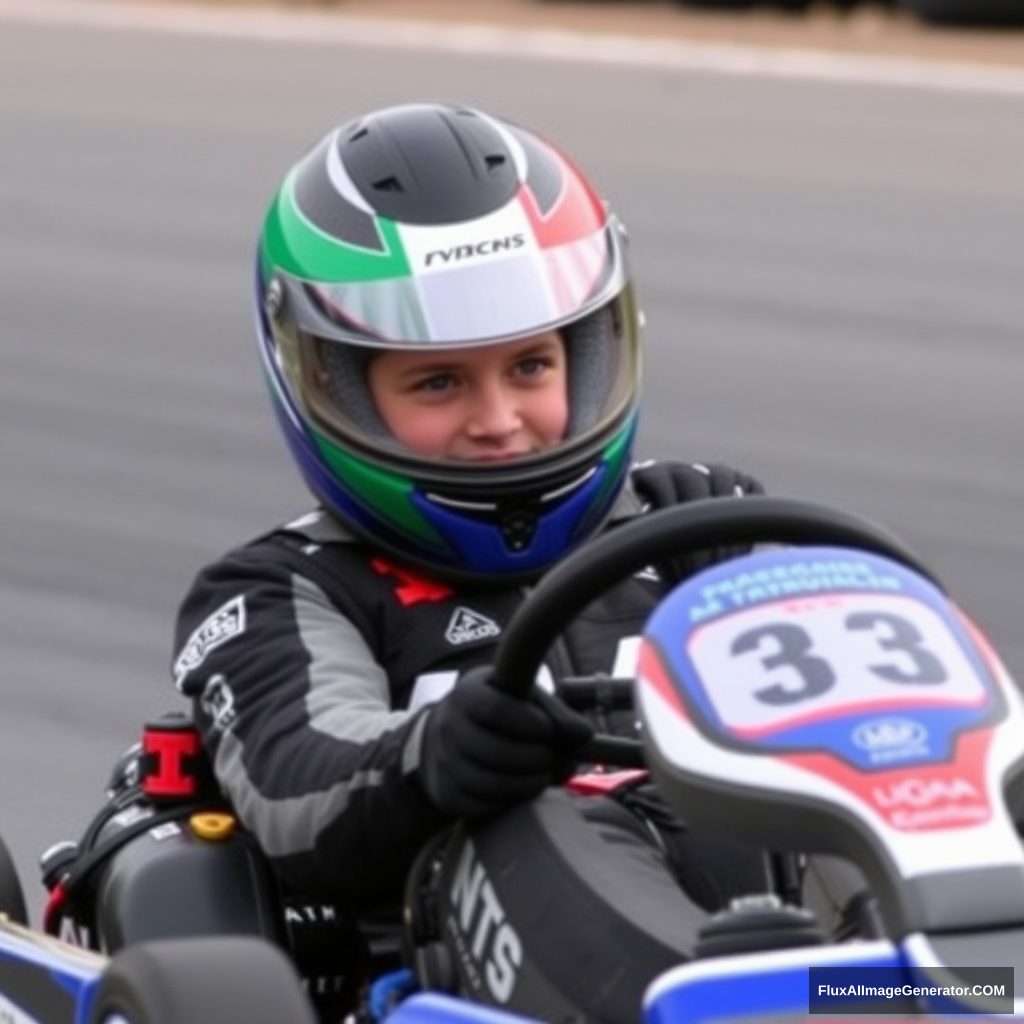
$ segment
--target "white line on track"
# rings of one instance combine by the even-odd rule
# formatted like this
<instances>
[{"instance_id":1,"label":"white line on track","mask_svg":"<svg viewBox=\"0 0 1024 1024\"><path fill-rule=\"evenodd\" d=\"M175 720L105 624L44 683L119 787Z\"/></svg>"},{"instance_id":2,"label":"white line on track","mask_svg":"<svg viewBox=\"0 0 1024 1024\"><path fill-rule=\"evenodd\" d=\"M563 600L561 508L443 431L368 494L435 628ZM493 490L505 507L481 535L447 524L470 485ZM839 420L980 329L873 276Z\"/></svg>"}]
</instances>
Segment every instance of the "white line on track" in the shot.
<instances>
[{"instance_id":1,"label":"white line on track","mask_svg":"<svg viewBox=\"0 0 1024 1024\"><path fill-rule=\"evenodd\" d=\"M127 0L0 0L0 18L51 25L154 32L260 41L426 50L464 54L611 64L726 75L914 88L1024 98L1024 70L1008 66L903 57L841 54L818 50L647 38L477 24L378 19L316 12L244 7L220 8L193 4L139 5Z\"/></svg>"}]
</instances>

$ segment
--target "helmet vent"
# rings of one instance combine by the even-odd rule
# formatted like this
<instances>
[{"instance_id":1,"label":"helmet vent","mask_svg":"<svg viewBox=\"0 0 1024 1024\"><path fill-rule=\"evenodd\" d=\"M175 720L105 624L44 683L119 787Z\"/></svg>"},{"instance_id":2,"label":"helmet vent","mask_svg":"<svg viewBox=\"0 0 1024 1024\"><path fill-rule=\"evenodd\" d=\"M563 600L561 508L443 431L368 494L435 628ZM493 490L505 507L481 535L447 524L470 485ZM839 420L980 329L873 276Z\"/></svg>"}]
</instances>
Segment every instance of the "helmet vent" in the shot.
<instances>
[{"instance_id":1,"label":"helmet vent","mask_svg":"<svg viewBox=\"0 0 1024 1024\"><path fill-rule=\"evenodd\" d=\"M376 191L393 193L405 191L402 186L397 177L392 175L378 180L374 182L373 187Z\"/></svg>"},{"instance_id":2,"label":"helmet vent","mask_svg":"<svg viewBox=\"0 0 1024 1024\"><path fill-rule=\"evenodd\" d=\"M503 166L507 159L502 155L490 155L485 158L485 163L488 171L493 171Z\"/></svg>"}]
</instances>

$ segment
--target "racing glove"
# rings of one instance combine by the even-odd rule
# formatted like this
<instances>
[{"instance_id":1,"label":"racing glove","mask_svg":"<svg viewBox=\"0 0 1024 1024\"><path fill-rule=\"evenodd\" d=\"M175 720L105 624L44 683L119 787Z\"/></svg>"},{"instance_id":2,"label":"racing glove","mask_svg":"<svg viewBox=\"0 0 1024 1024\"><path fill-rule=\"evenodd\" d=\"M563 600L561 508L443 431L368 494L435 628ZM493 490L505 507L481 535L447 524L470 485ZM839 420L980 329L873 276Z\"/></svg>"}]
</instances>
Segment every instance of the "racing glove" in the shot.
<instances>
[{"instance_id":1,"label":"racing glove","mask_svg":"<svg viewBox=\"0 0 1024 1024\"><path fill-rule=\"evenodd\" d=\"M418 772L420 785L436 808L455 818L478 819L492 816L514 804L539 795L548 786L562 782L571 773L580 752L594 732L589 722L557 699L536 687L528 700L510 696L494 688L491 668L485 666L465 671L448 694L429 709L423 731Z\"/></svg>"},{"instance_id":2,"label":"racing glove","mask_svg":"<svg viewBox=\"0 0 1024 1024\"><path fill-rule=\"evenodd\" d=\"M766 493L763 485L755 478L723 464L712 464L652 461L635 466L631 475L634 488L646 511L661 509L690 501L709 498L739 497ZM699 551L681 552L657 566L662 576L671 584L677 583L714 564L747 553L749 546L727 546Z\"/></svg>"}]
</instances>

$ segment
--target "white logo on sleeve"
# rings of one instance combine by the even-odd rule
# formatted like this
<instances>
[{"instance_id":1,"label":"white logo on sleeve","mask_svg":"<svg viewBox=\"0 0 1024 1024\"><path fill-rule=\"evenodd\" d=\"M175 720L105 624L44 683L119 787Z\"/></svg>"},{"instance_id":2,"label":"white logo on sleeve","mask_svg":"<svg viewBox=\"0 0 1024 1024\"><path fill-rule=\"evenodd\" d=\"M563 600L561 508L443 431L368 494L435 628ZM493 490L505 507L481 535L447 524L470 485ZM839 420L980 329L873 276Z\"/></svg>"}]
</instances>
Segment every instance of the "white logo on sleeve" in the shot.
<instances>
[{"instance_id":1,"label":"white logo on sleeve","mask_svg":"<svg viewBox=\"0 0 1024 1024\"><path fill-rule=\"evenodd\" d=\"M246 612L244 595L240 595L227 602L215 611L193 631L174 663L173 670L176 685L180 690L188 675L202 664L209 653L229 640L243 633L246 627Z\"/></svg>"},{"instance_id":2,"label":"white logo on sleeve","mask_svg":"<svg viewBox=\"0 0 1024 1024\"><path fill-rule=\"evenodd\" d=\"M200 700L201 706L207 715L211 718L214 729L219 732L227 731L234 723L236 716L234 697L225 677L218 672L208 680L203 689Z\"/></svg>"},{"instance_id":3,"label":"white logo on sleeve","mask_svg":"<svg viewBox=\"0 0 1024 1024\"><path fill-rule=\"evenodd\" d=\"M491 619L479 613L464 607L460 606L454 612L445 633L446 640L451 644L456 646L481 640L497 637L501 632L500 626Z\"/></svg>"}]
</instances>

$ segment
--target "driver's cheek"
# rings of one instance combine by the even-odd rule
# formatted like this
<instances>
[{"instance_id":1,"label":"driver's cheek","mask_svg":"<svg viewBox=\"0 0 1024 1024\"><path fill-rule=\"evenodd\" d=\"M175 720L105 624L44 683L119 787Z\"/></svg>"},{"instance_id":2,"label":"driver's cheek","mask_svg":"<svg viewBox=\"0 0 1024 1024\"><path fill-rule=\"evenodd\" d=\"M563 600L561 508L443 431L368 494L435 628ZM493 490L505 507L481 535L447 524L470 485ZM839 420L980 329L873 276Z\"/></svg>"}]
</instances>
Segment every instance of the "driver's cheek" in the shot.
<instances>
[{"instance_id":1,"label":"driver's cheek","mask_svg":"<svg viewBox=\"0 0 1024 1024\"><path fill-rule=\"evenodd\" d=\"M466 414L463 401L457 395L443 400L434 401L418 408L405 421L400 439L413 451L431 458L443 458L457 455L457 444L459 436L465 432Z\"/></svg>"},{"instance_id":2,"label":"driver's cheek","mask_svg":"<svg viewBox=\"0 0 1024 1024\"><path fill-rule=\"evenodd\" d=\"M430 458L438 458L446 456L453 436L457 433L459 419L450 402L434 399L429 401L409 400L391 409L386 422L388 429L396 440L411 451Z\"/></svg>"}]
</instances>

